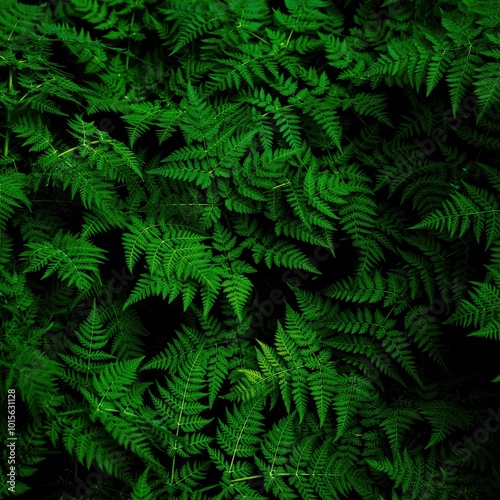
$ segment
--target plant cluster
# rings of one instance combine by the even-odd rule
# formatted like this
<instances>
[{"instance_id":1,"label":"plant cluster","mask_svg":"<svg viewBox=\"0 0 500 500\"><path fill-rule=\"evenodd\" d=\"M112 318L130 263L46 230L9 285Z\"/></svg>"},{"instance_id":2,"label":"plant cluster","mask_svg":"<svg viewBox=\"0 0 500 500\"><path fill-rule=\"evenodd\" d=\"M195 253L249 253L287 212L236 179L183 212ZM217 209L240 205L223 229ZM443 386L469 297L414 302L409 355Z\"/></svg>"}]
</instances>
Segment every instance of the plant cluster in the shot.
<instances>
[{"instance_id":1,"label":"plant cluster","mask_svg":"<svg viewBox=\"0 0 500 500\"><path fill-rule=\"evenodd\" d=\"M16 487L9 490L7 448L0 464L2 495L20 495L32 489L42 498L159 499L197 500L236 499L476 499L499 497L500 414L497 394L500 315L500 174L495 154L500 148L500 5L496 0L374 1L285 0L282 4L261 0L68 0L52 3L3 0L0 21L0 98L2 119L0 169L0 363L2 404L16 390ZM120 294L112 293L110 271L125 266L129 275ZM70 323L72 335L60 335Z\"/></svg>"}]
</instances>

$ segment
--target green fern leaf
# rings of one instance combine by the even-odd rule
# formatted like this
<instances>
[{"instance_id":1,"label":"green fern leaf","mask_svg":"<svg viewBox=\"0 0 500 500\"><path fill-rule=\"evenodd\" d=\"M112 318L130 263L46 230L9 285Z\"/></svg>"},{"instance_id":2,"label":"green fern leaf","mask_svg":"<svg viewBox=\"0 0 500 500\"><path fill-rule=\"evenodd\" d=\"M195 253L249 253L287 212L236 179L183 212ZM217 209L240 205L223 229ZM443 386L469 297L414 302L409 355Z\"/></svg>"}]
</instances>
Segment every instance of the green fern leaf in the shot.
<instances>
[{"instance_id":1,"label":"green fern leaf","mask_svg":"<svg viewBox=\"0 0 500 500\"><path fill-rule=\"evenodd\" d=\"M370 275L364 272L358 273L357 278L350 277L340 283L336 283L327 288L324 292L326 296L347 301L356 302L360 303L365 302L374 303L383 300L386 293L384 280L380 271L376 270L374 275Z\"/></svg>"},{"instance_id":2,"label":"green fern leaf","mask_svg":"<svg viewBox=\"0 0 500 500\"><path fill-rule=\"evenodd\" d=\"M217 439L221 449L232 458L227 472L231 476L236 458L244 458L253 457L260 447L261 440L260 436L263 432L265 428L264 423L264 418L261 412L263 407L262 401L258 401L245 403L239 407L234 405L231 413L229 409L226 410L226 422L219 420L219 427L217 435Z\"/></svg>"},{"instance_id":3,"label":"green fern leaf","mask_svg":"<svg viewBox=\"0 0 500 500\"><path fill-rule=\"evenodd\" d=\"M75 284L78 288L85 290L91 287L94 280L100 280L98 267L104 260L104 251L96 247L83 238L59 231L51 242L27 243L28 250L21 253L21 258L27 262L25 272L37 271L47 266L43 279L57 271L60 278L68 281L69 285Z\"/></svg>"},{"instance_id":4,"label":"green fern leaf","mask_svg":"<svg viewBox=\"0 0 500 500\"><path fill-rule=\"evenodd\" d=\"M24 115L20 115L14 124L11 125L12 130L21 137L27 138L22 146L31 145L30 151L40 152L52 147L53 149L54 139L47 126L42 122L40 114L38 115L36 121L31 117Z\"/></svg>"},{"instance_id":5,"label":"green fern leaf","mask_svg":"<svg viewBox=\"0 0 500 500\"><path fill-rule=\"evenodd\" d=\"M132 492L131 496L131 500L153 500L155 497L153 492L147 481L148 469L141 474L136 483Z\"/></svg>"},{"instance_id":6,"label":"green fern leaf","mask_svg":"<svg viewBox=\"0 0 500 500\"><path fill-rule=\"evenodd\" d=\"M253 287L252 281L245 276L240 274L233 274L228 278L223 279L222 286L227 296L229 302L233 308L238 321L243 321L243 316L244 308L251 294Z\"/></svg>"},{"instance_id":7,"label":"green fern leaf","mask_svg":"<svg viewBox=\"0 0 500 500\"><path fill-rule=\"evenodd\" d=\"M97 413L101 411L100 406L105 399L118 399L123 397L123 392L127 387L135 382L137 376L136 372L145 356L121 362L120 361L106 365L98 376L94 376L93 384L95 389L100 396L101 400L96 409Z\"/></svg>"},{"instance_id":8,"label":"green fern leaf","mask_svg":"<svg viewBox=\"0 0 500 500\"><path fill-rule=\"evenodd\" d=\"M467 88L473 83L473 75L476 67L481 67L483 63L482 59L476 54L468 52L466 55L456 58L451 62L449 71L446 76L446 79L450 90L450 94L453 116L456 116L459 105L462 103L466 95Z\"/></svg>"},{"instance_id":9,"label":"green fern leaf","mask_svg":"<svg viewBox=\"0 0 500 500\"><path fill-rule=\"evenodd\" d=\"M465 328L472 325L476 328L479 326L481 331L494 333L494 324L497 319L497 312L500 301L500 288L498 282L500 274L497 270L493 270L493 275L496 279L495 283L481 282L470 282L475 288L469 292L470 300L461 300L457 309L453 315L443 323L446 324L458 324Z\"/></svg>"},{"instance_id":10,"label":"green fern leaf","mask_svg":"<svg viewBox=\"0 0 500 500\"><path fill-rule=\"evenodd\" d=\"M30 201L26 195L25 190L28 185L26 175L18 172L10 172L0 173L0 231L4 231L8 220L10 219L15 209L21 208L20 202L29 207L30 207Z\"/></svg>"},{"instance_id":11,"label":"green fern leaf","mask_svg":"<svg viewBox=\"0 0 500 500\"><path fill-rule=\"evenodd\" d=\"M453 56L453 55L447 43L434 48L437 52L431 57L431 61L428 68L428 72L426 80L426 96L429 96L430 94L442 79L449 66Z\"/></svg>"},{"instance_id":12,"label":"green fern leaf","mask_svg":"<svg viewBox=\"0 0 500 500\"><path fill-rule=\"evenodd\" d=\"M398 405L397 407L386 408L380 411L380 418L383 419L380 424L388 436L393 455L395 455L402 450L404 434L410 430L413 423L418 420L422 420L422 418L417 410L410 408L406 408Z\"/></svg>"},{"instance_id":13,"label":"green fern leaf","mask_svg":"<svg viewBox=\"0 0 500 500\"><path fill-rule=\"evenodd\" d=\"M480 79L473 83L476 88L474 93L477 95L481 109L476 118L478 124L485 114L493 111L498 104L500 104L500 78L499 74L500 66L499 62L488 62L477 68L476 71Z\"/></svg>"},{"instance_id":14,"label":"green fern leaf","mask_svg":"<svg viewBox=\"0 0 500 500\"><path fill-rule=\"evenodd\" d=\"M337 413L337 427L335 439L337 441L340 437L344 435L352 422L356 413L364 406L368 405L373 399L373 388L370 382L362 377L351 375L346 375L336 379L334 388L335 394L333 401L333 405Z\"/></svg>"},{"instance_id":15,"label":"green fern leaf","mask_svg":"<svg viewBox=\"0 0 500 500\"><path fill-rule=\"evenodd\" d=\"M499 206L494 196L489 193L485 190L463 182L467 192L468 196L461 193L451 193L451 200L447 200L443 202L443 208L426 217L422 222L409 229L435 229L440 231L447 230L452 237L457 232L458 237L462 237L471 225L471 218L474 222L473 229L478 243L481 235L485 232L486 240L486 250L490 247L494 240L500 236L500 229Z\"/></svg>"},{"instance_id":16,"label":"green fern leaf","mask_svg":"<svg viewBox=\"0 0 500 500\"><path fill-rule=\"evenodd\" d=\"M454 431L458 429L464 431L468 429L473 425L474 421L471 411L467 412L465 411L457 412L458 401L449 400L440 400L438 401L428 401L423 403L419 408L420 414L432 425L432 432L430 440L425 449L431 448L437 443L441 442L447 438Z\"/></svg>"}]
</instances>

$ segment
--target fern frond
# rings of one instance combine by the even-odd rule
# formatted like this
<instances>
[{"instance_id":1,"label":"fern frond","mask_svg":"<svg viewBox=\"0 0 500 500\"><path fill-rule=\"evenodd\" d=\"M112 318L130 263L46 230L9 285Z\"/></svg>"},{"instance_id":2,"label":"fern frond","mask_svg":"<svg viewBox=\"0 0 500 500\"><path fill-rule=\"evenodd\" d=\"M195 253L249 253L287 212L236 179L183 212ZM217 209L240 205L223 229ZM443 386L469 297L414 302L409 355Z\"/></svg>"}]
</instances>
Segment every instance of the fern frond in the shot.
<instances>
[{"instance_id":1,"label":"fern frond","mask_svg":"<svg viewBox=\"0 0 500 500\"><path fill-rule=\"evenodd\" d=\"M461 412L457 415L457 401L448 400L441 400L439 401L430 401L424 402L419 408L419 413L432 425L432 432L431 437L425 449L431 448L437 443L441 442L455 430L459 429L464 431L470 428L474 421L472 416L472 412Z\"/></svg>"},{"instance_id":2,"label":"fern frond","mask_svg":"<svg viewBox=\"0 0 500 500\"><path fill-rule=\"evenodd\" d=\"M413 423L423 419L416 409L408 408L399 405L396 407L392 407L379 410L379 416L382 420L380 425L387 434L391 447L392 452L395 457L400 450L401 450L404 442L404 434L410 430Z\"/></svg>"},{"instance_id":3,"label":"fern frond","mask_svg":"<svg viewBox=\"0 0 500 500\"><path fill-rule=\"evenodd\" d=\"M344 435L352 422L355 414L359 412L362 407L371 404L368 402L373 401L373 387L369 380L361 376L352 374L342 376L336 383L334 391L336 393L334 398L333 405L337 413L337 427L335 439L337 441Z\"/></svg>"},{"instance_id":4,"label":"fern frond","mask_svg":"<svg viewBox=\"0 0 500 500\"><path fill-rule=\"evenodd\" d=\"M393 127L389 119L387 112L387 106L385 96L360 92L353 98L347 98L343 104L345 110L353 106L354 110L361 115L373 116L383 123L391 127Z\"/></svg>"},{"instance_id":5,"label":"fern frond","mask_svg":"<svg viewBox=\"0 0 500 500\"><path fill-rule=\"evenodd\" d=\"M30 201L26 195L25 190L28 186L28 180L26 175L15 171L0 173L0 232L5 230L7 221L11 218L15 209L21 208L21 203L29 207L31 205Z\"/></svg>"},{"instance_id":6,"label":"fern frond","mask_svg":"<svg viewBox=\"0 0 500 500\"><path fill-rule=\"evenodd\" d=\"M59 40L64 43L69 50L76 56L79 63L86 64L86 73L97 73L104 70L108 57L103 45L99 40L93 40L90 34L85 32L83 28L78 32L75 27L71 27L65 22L58 24L45 24L43 30L45 34L56 35Z\"/></svg>"},{"instance_id":7,"label":"fern frond","mask_svg":"<svg viewBox=\"0 0 500 500\"><path fill-rule=\"evenodd\" d=\"M147 264L153 275L167 275L173 283L188 279L194 279L202 285L202 298L206 313L211 309L219 290L221 279L219 270L210 266L212 255L209 247L201 243L207 237L195 233L180 226L160 224L150 224L136 220L134 225L129 226L131 232L124 235L124 245L128 268L132 270L140 255L145 254ZM167 289L167 280L163 288L165 294Z\"/></svg>"},{"instance_id":8,"label":"fern frond","mask_svg":"<svg viewBox=\"0 0 500 500\"><path fill-rule=\"evenodd\" d=\"M89 469L94 461L106 473L125 480L130 483L132 479L131 469L132 462L129 458L120 453L118 458L116 451L116 443L111 436L107 435L106 431L102 427L98 427L82 417L69 419L68 426L64 428L62 439L64 445L68 452L77 457L78 461Z\"/></svg>"},{"instance_id":9,"label":"fern frond","mask_svg":"<svg viewBox=\"0 0 500 500\"><path fill-rule=\"evenodd\" d=\"M51 241L26 243L27 250L21 253L21 259L26 262L25 272L37 271L47 266L43 279L57 271L59 277L64 280L68 280L69 285L75 284L79 288L83 290L90 288L95 280L100 280L98 267L104 260L104 251L83 238L59 231Z\"/></svg>"},{"instance_id":10,"label":"fern frond","mask_svg":"<svg viewBox=\"0 0 500 500\"><path fill-rule=\"evenodd\" d=\"M226 408L226 417L224 421L220 420L217 435L217 440L221 449L230 459L229 465L224 472L229 475L229 480L237 479L236 470L240 466L237 459L252 457L255 455L260 447L261 440L260 436L265 431L264 418L261 413L263 408L262 400L257 397L256 401L250 401L244 404L239 407L234 405L231 411Z\"/></svg>"},{"instance_id":11,"label":"fern frond","mask_svg":"<svg viewBox=\"0 0 500 500\"><path fill-rule=\"evenodd\" d=\"M400 490L406 496L410 495L414 498L424 498L435 493L435 487L431 480L436 466L437 458L435 453L431 455L431 459L427 463L421 453L415 453L411 455L405 447L400 453L395 454L394 459L385 458L385 460L379 461L367 459L367 463L375 470L387 474L394 483L394 486Z\"/></svg>"},{"instance_id":12,"label":"fern frond","mask_svg":"<svg viewBox=\"0 0 500 500\"><path fill-rule=\"evenodd\" d=\"M23 138L27 138L22 146L31 145L30 151L40 152L49 148L53 149L54 139L47 126L42 122L40 114L36 116L36 120L28 115L20 115L17 119L11 126L12 130L18 135Z\"/></svg>"},{"instance_id":13,"label":"fern frond","mask_svg":"<svg viewBox=\"0 0 500 500\"><path fill-rule=\"evenodd\" d=\"M497 283L477 282L474 281L470 283L474 286L474 290L469 291L470 300L461 300L457 309L451 317L444 322L446 324L458 324L464 327L472 325L475 327L485 328L489 331L494 332L493 325L497 318L500 301L500 288Z\"/></svg>"},{"instance_id":14,"label":"fern frond","mask_svg":"<svg viewBox=\"0 0 500 500\"><path fill-rule=\"evenodd\" d=\"M356 278L350 277L340 283L331 285L324 291L325 295L331 298L339 299L352 302L367 302L372 303L380 301L385 297L385 283L380 271L376 270L374 275L372 276L364 272L358 273Z\"/></svg>"},{"instance_id":15,"label":"fern frond","mask_svg":"<svg viewBox=\"0 0 500 500\"><path fill-rule=\"evenodd\" d=\"M439 231L447 230L452 237L456 232L458 237L462 237L471 225L471 218L474 222L472 227L478 243L483 232L486 238L486 250L490 247L494 240L500 236L500 229L499 206L495 198L487 190L462 182L465 188L468 196L461 193L451 193L451 200L445 200L443 203L443 208L426 217L422 222L409 229L435 229Z\"/></svg>"},{"instance_id":16,"label":"fern frond","mask_svg":"<svg viewBox=\"0 0 500 500\"><path fill-rule=\"evenodd\" d=\"M100 408L105 399L118 399L123 397L123 391L129 386L135 382L137 376L136 372L139 368L140 364L145 357L142 357L121 362L109 363L101 370L98 376L94 376L93 385L97 393L101 398L95 410L97 412L103 411Z\"/></svg>"},{"instance_id":17,"label":"fern frond","mask_svg":"<svg viewBox=\"0 0 500 500\"><path fill-rule=\"evenodd\" d=\"M10 364L6 379L7 387L18 387L20 395L34 419L37 423L41 417L47 410L47 401L54 398L54 402L58 399L57 395L56 380L61 375L61 367L58 362L49 358L33 346L20 344L16 346L12 355L14 361Z\"/></svg>"},{"instance_id":18,"label":"fern frond","mask_svg":"<svg viewBox=\"0 0 500 500\"><path fill-rule=\"evenodd\" d=\"M147 468L140 476L137 481L132 492L131 496L131 500L152 500L155 498L154 493L147 481L148 471Z\"/></svg>"},{"instance_id":19,"label":"fern frond","mask_svg":"<svg viewBox=\"0 0 500 500\"><path fill-rule=\"evenodd\" d=\"M481 109L476 118L478 124L485 114L490 113L500 104L500 78L499 74L500 64L497 62L488 62L475 69L480 79L479 79L473 83L476 88L474 93L477 95Z\"/></svg>"},{"instance_id":20,"label":"fern frond","mask_svg":"<svg viewBox=\"0 0 500 500\"><path fill-rule=\"evenodd\" d=\"M483 62L479 56L473 53L468 52L467 54L456 58L451 62L449 71L446 76L446 79L450 90L450 94L453 116L456 116L458 107L463 101L466 95L467 90L473 82L473 77L475 69L482 66Z\"/></svg>"}]
</instances>

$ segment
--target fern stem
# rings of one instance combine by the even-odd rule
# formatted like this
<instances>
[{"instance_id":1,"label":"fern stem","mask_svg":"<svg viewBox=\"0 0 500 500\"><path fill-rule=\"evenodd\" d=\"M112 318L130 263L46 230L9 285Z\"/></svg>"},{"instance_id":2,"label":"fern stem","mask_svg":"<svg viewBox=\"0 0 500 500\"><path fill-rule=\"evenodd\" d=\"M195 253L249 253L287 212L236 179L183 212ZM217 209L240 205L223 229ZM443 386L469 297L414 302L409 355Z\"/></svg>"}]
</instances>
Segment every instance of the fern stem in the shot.
<instances>
[{"instance_id":1,"label":"fern stem","mask_svg":"<svg viewBox=\"0 0 500 500\"><path fill-rule=\"evenodd\" d=\"M237 482L253 480L254 479L260 479L264 477L263 473L262 475L249 476L232 480L233 483ZM330 477L335 476L335 474L323 473L302 473L302 471L299 475L300 477L307 476L325 476ZM270 477L277 476L283 477L290 476L294 476L298 474L294 473L275 473Z\"/></svg>"},{"instance_id":2,"label":"fern stem","mask_svg":"<svg viewBox=\"0 0 500 500\"><path fill-rule=\"evenodd\" d=\"M246 481L263 478L265 476L262 474L260 475L248 476L246 477L235 479L232 480L233 483L237 482Z\"/></svg>"},{"instance_id":3,"label":"fern stem","mask_svg":"<svg viewBox=\"0 0 500 500\"><path fill-rule=\"evenodd\" d=\"M259 36L254 33L250 33L250 35L262 41L268 45L269 45L269 42ZM239 25L238 28L240 27Z\"/></svg>"},{"instance_id":4,"label":"fern stem","mask_svg":"<svg viewBox=\"0 0 500 500\"><path fill-rule=\"evenodd\" d=\"M126 69L128 72L129 64L130 44L130 37L129 35L128 42L127 52L126 61ZM136 1L134 6L133 8L133 12L131 21L130 26L130 30L131 28L132 30L135 17L135 9L137 1Z\"/></svg>"},{"instance_id":5,"label":"fern stem","mask_svg":"<svg viewBox=\"0 0 500 500\"><path fill-rule=\"evenodd\" d=\"M59 154L58 156L61 157L66 154L75 150L79 148L82 145L77 145L79 146L76 146ZM95 144L101 142L100 140L94 140L96 141L92 141L88 144Z\"/></svg>"},{"instance_id":6,"label":"fern stem","mask_svg":"<svg viewBox=\"0 0 500 500\"><path fill-rule=\"evenodd\" d=\"M288 37L285 47L288 47L291 37L297 24L302 16L302 14L300 14L293 26L291 31Z\"/></svg>"},{"instance_id":7,"label":"fern stem","mask_svg":"<svg viewBox=\"0 0 500 500\"><path fill-rule=\"evenodd\" d=\"M130 37L128 40L127 52L126 59L126 70L128 71L129 64L129 60L130 44Z\"/></svg>"},{"instance_id":8,"label":"fern stem","mask_svg":"<svg viewBox=\"0 0 500 500\"><path fill-rule=\"evenodd\" d=\"M43 81L45 82L41 83L28 91L19 99L19 102L22 102L29 94L29 92L33 92L47 83L53 80L55 80L55 78L49 80L45 80Z\"/></svg>"},{"instance_id":9,"label":"fern stem","mask_svg":"<svg viewBox=\"0 0 500 500\"><path fill-rule=\"evenodd\" d=\"M5 157L7 157L9 149L10 130L7 128L6 130L4 146L4 151L3 153ZM7 114L7 127L10 120L10 111L8 111Z\"/></svg>"},{"instance_id":10,"label":"fern stem","mask_svg":"<svg viewBox=\"0 0 500 500\"><path fill-rule=\"evenodd\" d=\"M204 488L202 489L197 490L197 493L201 493L202 492L207 491L214 488L220 487L220 484L218 483Z\"/></svg>"}]
</instances>

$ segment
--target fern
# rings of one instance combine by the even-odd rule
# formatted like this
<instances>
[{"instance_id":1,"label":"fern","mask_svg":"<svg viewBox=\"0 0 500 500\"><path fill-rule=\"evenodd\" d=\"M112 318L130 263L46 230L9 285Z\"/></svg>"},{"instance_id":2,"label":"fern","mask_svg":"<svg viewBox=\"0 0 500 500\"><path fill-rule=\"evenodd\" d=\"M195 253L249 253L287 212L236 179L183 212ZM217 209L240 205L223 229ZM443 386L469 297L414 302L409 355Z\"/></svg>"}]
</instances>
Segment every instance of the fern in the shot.
<instances>
[{"instance_id":1,"label":"fern","mask_svg":"<svg viewBox=\"0 0 500 500\"><path fill-rule=\"evenodd\" d=\"M342 283L332 285L325 293L328 297L346 300L352 302L368 302L372 303L377 302L383 299L386 291L385 283L380 271L376 271L373 277L365 273L360 273L356 279L350 277Z\"/></svg>"},{"instance_id":2,"label":"fern","mask_svg":"<svg viewBox=\"0 0 500 500\"><path fill-rule=\"evenodd\" d=\"M0 21L1 110L0 201L0 319L4 336L0 346L1 398L10 413L25 407L33 421L5 419L1 429L16 433L16 488L4 481L1 495L23 494L34 487L35 472L55 456L69 465L67 471L43 477L36 494L75 497L75 478L87 478L92 467L99 469L101 498L229 499L454 498L498 498L497 435L461 453L454 438L469 435L480 442L486 418L497 421L496 396L488 382L500 380L495 365L499 337L500 233L497 217L500 180L494 158L500 147L498 116L499 8L494 0L443 2L340 2L287 0L278 8L263 0L241 1L74 0L57 4L31 5L5 0ZM0 463L1 475L9 473L7 447Z\"/></svg>"},{"instance_id":3,"label":"fern","mask_svg":"<svg viewBox=\"0 0 500 500\"><path fill-rule=\"evenodd\" d=\"M400 452L404 438L405 433L409 430L414 422L418 420L422 420L422 418L418 411L404 405L399 404L394 407L380 409L381 426L387 434L391 447L391 451L395 457Z\"/></svg>"},{"instance_id":4,"label":"fern","mask_svg":"<svg viewBox=\"0 0 500 500\"><path fill-rule=\"evenodd\" d=\"M132 493L131 500L150 500L154 499L153 492L147 481L147 471L145 471L139 478L136 484Z\"/></svg>"},{"instance_id":5,"label":"fern","mask_svg":"<svg viewBox=\"0 0 500 500\"><path fill-rule=\"evenodd\" d=\"M211 258L210 246L204 245L200 242L207 238L180 227L160 225L161 230L145 221L140 230L138 225L131 226L131 233L124 236L124 244L129 270L132 271L136 262L141 254L146 254L146 259L153 273L164 273L168 276L175 276L177 280L192 278L201 283L205 287L202 291L205 313L209 311L212 306L220 286L221 277L217 271L207 269Z\"/></svg>"},{"instance_id":6,"label":"fern","mask_svg":"<svg viewBox=\"0 0 500 500\"><path fill-rule=\"evenodd\" d=\"M421 407L420 412L424 418L428 420L433 429L429 442L426 446L426 449L432 447L437 443L444 440L454 430L458 428L462 429L467 429L472 425L473 421L472 415L469 413L460 414L458 418L451 418L451 415L456 415L456 402L452 401L440 401L439 403L435 402L427 402Z\"/></svg>"},{"instance_id":7,"label":"fern","mask_svg":"<svg viewBox=\"0 0 500 500\"><path fill-rule=\"evenodd\" d=\"M99 279L98 265L104 260L104 251L96 247L86 240L61 231L59 231L51 242L27 243L28 250L21 254L21 258L27 262L24 272L38 271L47 265L47 269L41 279L45 278L57 271L59 277L64 280L68 280L68 285L75 284L78 288L85 289L90 287L94 279Z\"/></svg>"},{"instance_id":8,"label":"fern","mask_svg":"<svg viewBox=\"0 0 500 500\"><path fill-rule=\"evenodd\" d=\"M480 57L474 54L468 53L454 60L450 66L450 71L447 76L447 81L449 85L453 116L456 116L457 109L459 105L465 97L467 87L469 87L473 81L473 70L475 67L479 67L482 61Z\"/></svg>"},{"instance_id":9,"label":"fern","mask_svg":"<svg viewBox=\"0 0 500 500\"><path fill-rule=\"evenodd\" d=\"M443 203L443 208L430 215L420 223L409 229L432 228L440 231L447 230L452 236L456 231L459 237L463 236L471 224L470 218L474 219L473 230L478 243L483 232L486 238L486 249L490 247L494 240L499 237L500 231L496 219L497 219L498 205L493 196L489 194L484 190L463 182L468 196L458 193L451 194L451 199Z\"/></svg>"},{"instance_id":10,"label":"fern","mask_svg":"<svg viewBox=\"0 0 500 500\"><path fill-rule=\"evenodd\" d=\"M410 495L414 498L428 498L435 493L435 487L431 480L436 467L437 457L435 453L431 456L427 465L419 454L414 459L405 448L402 453L396 454L393 461L387 459L381 463L370 459L366 461L376 470L387 474L391 479L395 481L395 487L399 489L406 496Z\"/></svg>"},{"instance_id":11,"label":"fern","mask_svg":"<svg viewBox=\"0 0 500 500\"><path fill-rule=\"evenodd\" d=\"M135 360L131 360L121 363L111 364L107 364L99 374L100 377L94 376L94 387L96 391L101 397L96 409L97 412L104 411L100 409L105 399L116 399L122 397L122 392L126 386L132 384L135 380L135 372L143 358L138 358Z\"/></svg>"},{"instance_id":12,"label":"fern","mask_svg":"<svg viewBox=\"0 0 500 500\"><path fill-rule=\"evenodd\" d=\"M20 202L30 207L30 201L27 197L24 191L27 186L27 178L24 174L17 172L4 172L0 178L0 229L1 231L5 230L6 222L12 217L15 208L20 208L21 206Z\"/></svg>"}]
</instances>

